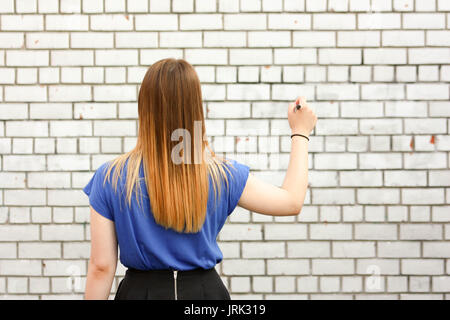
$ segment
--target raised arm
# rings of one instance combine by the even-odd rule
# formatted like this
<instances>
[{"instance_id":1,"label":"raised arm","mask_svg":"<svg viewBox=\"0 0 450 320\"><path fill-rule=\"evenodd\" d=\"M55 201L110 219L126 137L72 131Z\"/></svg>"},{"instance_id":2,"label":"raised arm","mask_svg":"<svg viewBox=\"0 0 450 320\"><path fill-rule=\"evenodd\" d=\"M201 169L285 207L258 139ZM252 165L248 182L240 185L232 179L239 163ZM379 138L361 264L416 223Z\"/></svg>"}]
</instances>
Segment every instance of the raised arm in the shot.
<instances>
[{"instance_id":1,"label":"raised arm","mask_svg":"<svg viewBox=\"0 0 450 320\"><path fill-rule=\"evenodd\" d=\"M292 136L290 158L284 181L281 187L268 183L250 174L240 199L238 205L246 209L257 213L276 216L281 216L296 215L300 213L302 208L308 184L308 140L300 136ZM304 97L298 97L295 103L289 104L288 111L288 119L292 134L296 133L304 135L308 137L317 122L317 117L309 106L308 106ZM294 109L296 104L303 106L298 110Z\"/></svg>"}]
</instances>

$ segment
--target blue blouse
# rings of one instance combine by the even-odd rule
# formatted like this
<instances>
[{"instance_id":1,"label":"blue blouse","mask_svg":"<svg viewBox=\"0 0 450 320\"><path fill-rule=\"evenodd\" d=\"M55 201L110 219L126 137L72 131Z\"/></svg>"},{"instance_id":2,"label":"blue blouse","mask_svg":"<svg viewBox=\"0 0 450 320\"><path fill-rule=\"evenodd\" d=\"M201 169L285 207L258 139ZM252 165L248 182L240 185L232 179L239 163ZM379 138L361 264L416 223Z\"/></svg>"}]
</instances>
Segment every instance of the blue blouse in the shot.
<instances>
[{"instance_id":1,"label":"blue blouse","mask_svg":"<svg viewBox=\"0 0 450 320\"><path fill-rule=\"evenodd\" d=\"M214 211L214 191L211 177L209 177L209 195L205 222L200 231L193 234L180 233L157 224L151 212L149 198L144 179L141 180L142 199L140 209L134 191L130 207L125 200L124 188L126 175L127 161L122 172L122 176L118 181L117 194L108 180L103 187L104 176L109 166L109 162L105 162L99 167L83 190L89 198L89 203L98 213L114 222L120 253L120 261L124 266L141 270L164 269L187 270L198 268L210 269L223 260L223 255L216 241L219 232L222 228L227 218L234 210L241 196L249 175L249 167L232 159L227 159L233 163L234 167L227 165L235 179L231 179L229 171L225 170L229 183L229 191L222 179L221 196L217 198L217 205ZM140 172L140 177L144 178L143 166L141 163Z\"/></svg>"}]
</instances>

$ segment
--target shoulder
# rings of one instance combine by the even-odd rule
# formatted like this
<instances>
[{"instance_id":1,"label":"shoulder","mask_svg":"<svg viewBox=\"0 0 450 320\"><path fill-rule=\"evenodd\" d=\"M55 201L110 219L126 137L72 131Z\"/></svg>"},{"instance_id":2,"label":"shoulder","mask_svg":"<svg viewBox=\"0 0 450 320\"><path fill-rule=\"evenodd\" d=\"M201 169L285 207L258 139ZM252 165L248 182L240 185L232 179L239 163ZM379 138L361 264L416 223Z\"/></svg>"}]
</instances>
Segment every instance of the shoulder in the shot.
<instances>
[{"instance_id":1,"label":"shoulder","mask_svg":"<svg viewBox=\"0 0 450 320\"><path fill-rule=\"evenodd\" d=\"M225 157L226 161L224 161L224 162L230 170L231 171L231 175L235 176L237 175L243 178L247 178L248 174L249 174L250 168L249 166L241 162L234 159L226 158Z\"/></svg>"},{"instance_id":2,"label":"shoulder","mask_svg":"<svg viewBox=\"0 0 450 320\"><path fill-rule=\"evenodd\" d=\"M107 161L103 163L95 170L94 176L96 179L97 184L102 185L100 186L105 187L110 184L113 172L112 169L110 174L108 176L109 169L110 169L112 165L112 161Z\"/></svg>"}]
</instances>

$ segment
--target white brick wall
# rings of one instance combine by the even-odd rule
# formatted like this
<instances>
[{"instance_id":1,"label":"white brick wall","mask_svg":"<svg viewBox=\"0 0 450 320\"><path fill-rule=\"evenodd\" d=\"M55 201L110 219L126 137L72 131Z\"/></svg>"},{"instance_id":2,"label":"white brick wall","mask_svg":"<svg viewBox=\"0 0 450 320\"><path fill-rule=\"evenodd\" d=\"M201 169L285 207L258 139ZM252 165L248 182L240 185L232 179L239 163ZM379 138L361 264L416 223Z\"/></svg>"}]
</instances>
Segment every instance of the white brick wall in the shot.
<instances>
[{"instance_id":1,"label":"white brick wall","mask_svg":"<svg viewBox=\"0 0 450 320\"><path fill-rule=\"evenodd\" d=\"M165 57L183 58L194 65L202 82L207 132L215 150L248 164L254 174L269 182L281 185L289 159L290 143L285 107L299 95L306 96L319 118L309 149L309 187L302 213L297 217L262 216L237 207L217 239L225 257L218 269L233 298L268 299L396 299L450 299L450 47L450 0L279 0L275 1L203 0L190 1L106 0L5 0L0 2L0 299L25 299L82 298L90 249L88 200L81 190L100 164L134 147L137 130L137 95L142 78L150 64ZM111 298L126 269L119 264Z\"/></svg>"}]
</instances>

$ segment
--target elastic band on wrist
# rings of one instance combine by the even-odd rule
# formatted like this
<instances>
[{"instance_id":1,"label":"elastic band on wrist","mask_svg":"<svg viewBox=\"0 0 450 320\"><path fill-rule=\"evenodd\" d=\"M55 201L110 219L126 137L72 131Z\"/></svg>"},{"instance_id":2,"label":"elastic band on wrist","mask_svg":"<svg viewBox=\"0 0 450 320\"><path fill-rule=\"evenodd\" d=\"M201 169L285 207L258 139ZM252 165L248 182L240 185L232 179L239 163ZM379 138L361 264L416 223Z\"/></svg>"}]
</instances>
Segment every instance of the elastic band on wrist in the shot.
<instances>
[{"instance_id":1,"label":"elastic band on wrist","mask_svg":"<svg viewBox=\"0 0 450 320\"><path fill-rule=\"evenodd\" d=\"M293 136L301 136L305 138L309 141L309 138L307 136L300 134L292 134L291 136L291 140Z\"/></svg>"}]
</instances>

